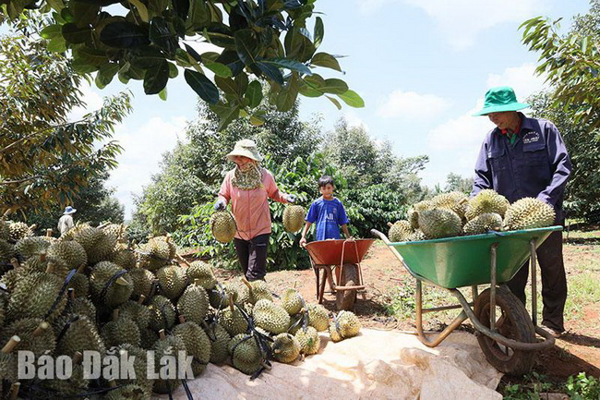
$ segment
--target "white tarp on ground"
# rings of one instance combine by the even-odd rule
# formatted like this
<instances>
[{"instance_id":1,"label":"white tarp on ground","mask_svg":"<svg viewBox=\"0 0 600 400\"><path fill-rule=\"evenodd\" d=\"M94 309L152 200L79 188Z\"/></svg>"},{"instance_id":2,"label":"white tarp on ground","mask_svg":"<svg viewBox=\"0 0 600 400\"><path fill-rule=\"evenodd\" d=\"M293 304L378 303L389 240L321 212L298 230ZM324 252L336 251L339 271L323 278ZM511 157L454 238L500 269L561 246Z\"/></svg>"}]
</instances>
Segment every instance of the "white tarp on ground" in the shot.
<instances>
[{"instance_id":1,"label":"white tarp on ground","mask_svg":"<svg viewBox=\"0 0 600 400\"><path fill-rule=\"evenodd\" d=\"M245 400L282 399L344 399L418 399L422 400L485 399L503 399L495 390L502 375L488 364L473 335L462 332L453 333L435 348L428 348L420 343L416 336L390 331L362 329L359 336L336 343L330 342L326 334L321 335L321 352L292 365L273 363L273 368L252 381L245 375L229 366L217 366L210 364L202 375L187 383L195 399L210 400L234 399ZM188 399L181 386L173 394L173 398L179 400ZM168 396L158 396L154 399L168 399Z\"/></svg>"}]
</instances>

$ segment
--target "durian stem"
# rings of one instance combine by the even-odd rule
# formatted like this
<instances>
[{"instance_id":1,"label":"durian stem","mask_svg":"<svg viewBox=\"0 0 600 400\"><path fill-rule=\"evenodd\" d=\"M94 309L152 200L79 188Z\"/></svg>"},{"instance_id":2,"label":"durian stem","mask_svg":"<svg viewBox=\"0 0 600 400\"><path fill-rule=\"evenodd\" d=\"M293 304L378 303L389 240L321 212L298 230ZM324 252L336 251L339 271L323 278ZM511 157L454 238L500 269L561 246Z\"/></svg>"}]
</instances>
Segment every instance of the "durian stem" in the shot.
<instances>
[{"instance_id":1,"label":"durian stem","mask_svg":"<svg viewBox=\"0 0 600 400\"><path fill-rule=\"evenodd\" d=\"M45 272L48 273L53 273L55 270L55 263L51 261L49 261Z\"/></svg>"},{"instance_id":2,"label":"durian stem","mask_svg":"<svg viewBox=\"0 0 600 400\"><path fill-rule=\"evenodd\" d=\"M81 352L77 351L74 355L72 359L74 365L79 365L83 359L83 356Z\"/></svg>"},{"instance_id":3,"label":"durian stem","mask_svg":"<svg viewBox=\"0 0 600 400\"><path fill-rule=\"evenodd\" d=\"M142 294L143 295L140 295L138 300L137 303L139 304L143 304L146 298L146 296Z\"/></svg>"},{"instance_id":4,"label":"durian stem","mask_svg":"<svg viewBox=\"0 0 600 400\"><path fill-rule=\"evenodd\" d=\"M84 274L85 269L87 264L83 263L78 267L77 272L77 273Z\"/></svg>"},{"instance_id":5,"label":"durian stem","mask_svg":"<svg viewBox=\"0 0 600 400\"><path fill-rule=\"evenodd\" d=\"M40 254L40 261L45 262L46 260L46 252L44 252Z\"/></svg>"},{"instance_id":6,"label":"durian stem","mask_svg":"<svg viewBox=\"0 0 600 400\"><path fill-rule=\"evenodd\" d=\"M38 227L37 226L36 224L33 224L29 226L29 229L33 231L34 230Z\"/></svg>"},{"instance_id":7,"label":"durian stem","mask_svg":"<svg viewBox=\"0 0 600 400\"><path fill-rule=\"evenodd\" d=\"M9 400L16 400L18 399L18 395L20 388L20 382L16 382L12 384L11 389Z\"/></svg>"},{"instance_id":8,"label":"durian stem","mask_svg":"<svg viewBox=\"0 0 600 400\"><path fill-rule=\"evenodd\" d=\"M250 292L251 294L252 292L252 287L250 283L246 278L244 275L241 279L244 284L249 288Z\"/></svg>"},{"instance_id":9,"label":"durian stem","mask_svg":"<svg viewBox=\"0 0 600 400\"><path fill-rule=\"evenodd\" d=\"M49 227L46 231L46 237L52 237L53 230L50 228Z\"/></svg>"},{"instance_id":10,"label":"durian stem","mask_svg":"<svg viewBox=\"0 0 600 400\"><path fill-rule=\"evenodd\" d=\"M181 263L187 267L191 266L190 265L182 256L176 253L175 256L176 259Z\"/></svg>"},{"instance_id":11,"label":"durian stem","mask_svg":"<svg viewBox=\"0 0 600 400\"><path fill-rule=\"evenodd\" d=\"M197 286L200 286L200 280L199 278L195 278L193 284Z\"/></svg>"},{"instance_id":12,"label":"durian stem","mask_svg":"<svg viewBox=\"0 0 600 400\"><path fill-rule=\"evenodd\" d=\"M16 346L20 343L21 340L19 336L13 335L2 349L1 352L6 354L12 352Z\"/></svg>"},{"instance_id":13,"label":"durian stem","mask_svg":"<svg viewBox=\"0 0 600 400\"><path fill-rule=\"evenodd\" d=\"M39 325L34 331L32 334L33 337L35 337L39 336L45 332L49 327L49 324L46 322L44 321L39 324Z\"/></svg>"},{"instance_id":14,"label":"durian stem","mask_svg":"<svg viewBox=\"0 0 600 400\"><path fill-rule=\"evenodd\" d=\"M159 336L160 340L165 340L166 338L165 330L163 329L162 328L159 332Z\"/></svg>"},{"instance_id":15,"label":"durian stem","mask_svg":"<svg viewBox=\"0 0 600 400\"><path fill-rule=\"evenodd\" d=\"M118 319L119 315L119 309L117 308L118 309L114 309L112 315L112 321L116 321Z\"/></svg>"},{"instance_id":16,"label":"durian stem","mask_svg":"<svg viewBox=\"0 0 600 400\"><path fill-rule=\"evenodd\" d=\"M393 225L391 222L387 222L387 226L390 227L394 226Z\"/></svg>"},{"instance_id":17,"label":"durian stem","mask_svg":"<svg viewBox=\"0 0 600 400\"><path fill-rule=\"evenodd\" d=\"M69 288L68 291L68 298L71 299L75 299L75 293L74 288Z\"/></svg>"},{"instance_id":18,"label":"durian stem","mask_svg":"<svg viewBox=\"0 0 600 400\"><path fill-rule=\"evenodd\" d=\"M180 315L179 318L179 320L180 324L184 324L186 321L185 317L184 315Z\"/></svg>"},{"instance_id":19,"label":"durian stem","mask_svg":"<svg viewBox=\"0 0 600 400\"><path fill-rule=\"evenodd\" d=\"M271 370L271 366L269 365L264 361L262 361L261 364L261 366L268 370Z\"/></svg>"},{"instance_id":20,"label":"durian stem","mask_svg":"<svg viewBox=\"0 0 600 400\"><path fill-rule=\"evenodd\" d=\"M17 269L21 267L20 263L19 263L18 259L14 258L11 258L10 261L14 269Z\"/></svg>"},{"instance_id":21,"label":"durian stem","mask_svg":"<svg viewBox=\"0 0 600 400\"><path fill-rule=\"evenodd\" d=\"M101 229L102 229L106 227L111 223L108 222L104 222L106 223L101 224L96 228Z\"/></svg>"},{"instance_id":22,"label":"durian stem","mask_svg":"<svg viewBox=\"0 0 600 400\"><path fill-rule=\"evenodd\" d=\"M230 295L228 296L228 300L231 312L233 313L234 311L234 302L233 297L234 296Z\"/></svg>"},{"instance_id":23,"label":"durian stem","mask_svg":"<svg viewBox=\"0 0 600 400\"><path fill-rule=\"evenodd\" d=\"M128 284L127 280L122 276L115 281L115 283L123 286L127 286Z\"/></svg>"},{"instance_id":24,"label":"durian stem","mask_svg":"<svg viewBox=\"0 0 600 400\"><path fill-rule=\"evenodd\" d=\"M168 232L165 236L165 239L166 243L170 243L171 239L171 237L169 233Z\"/></svg>"}]
</instances>

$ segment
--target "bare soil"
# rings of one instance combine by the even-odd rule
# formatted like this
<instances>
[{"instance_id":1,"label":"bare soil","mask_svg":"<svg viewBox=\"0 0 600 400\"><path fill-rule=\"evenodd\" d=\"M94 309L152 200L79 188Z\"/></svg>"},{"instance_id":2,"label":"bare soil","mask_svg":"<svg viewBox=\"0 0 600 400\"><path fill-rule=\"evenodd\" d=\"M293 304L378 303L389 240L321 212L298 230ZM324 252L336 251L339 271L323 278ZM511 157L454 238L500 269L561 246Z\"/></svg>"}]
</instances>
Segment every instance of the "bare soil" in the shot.
<instances>
[{"instance_id":1,"label":"bare soil","mask_svg":"<svg viewBox=\"0 0 600 400\"><path fill-rule=\"evenodd\" d=\"M548 380L559 384L565 381L568 376L582 372L600 378L600 304L593 304L583 308L582 315L566 315L566 323L567 333L557 341L555 346L538 354L534 371L545 376ZM381 329L395 329L406 332L415 332L414 315L409 319L398 320L386 314L384 304L390 297L384 295L402 283L411 279L409 273L404 269L399 261L387 247L381 244L373 245L361 265L366 291L358 296L354 310L361 320L363 326ZM299 290L307 301L316 302L316 281L313 269L305 270L269 272L265 279L274 292L279 293L290 286ZM565 261L567 270L581 262L581 254L571 254L570 250L579 246L565 246ZM335 294L326 292L323 304L328 310L335 311ZM220 270L216 272L223 281L235 276L240 272ZM447 321L433 319L425 329L441 329ZM504 383L518 383L520 379L512 378L505 378ZM462 329L473 330L468 324L463 324Z\"/></svg>"}]
</instances>

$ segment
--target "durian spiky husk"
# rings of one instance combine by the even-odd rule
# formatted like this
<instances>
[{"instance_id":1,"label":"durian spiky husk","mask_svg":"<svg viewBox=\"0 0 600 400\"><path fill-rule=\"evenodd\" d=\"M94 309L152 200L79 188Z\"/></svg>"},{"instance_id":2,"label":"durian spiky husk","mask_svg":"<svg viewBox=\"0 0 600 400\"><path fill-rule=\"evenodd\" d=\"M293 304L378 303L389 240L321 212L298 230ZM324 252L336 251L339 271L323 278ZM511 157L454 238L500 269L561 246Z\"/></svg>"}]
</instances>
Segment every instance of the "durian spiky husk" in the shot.
<instances>
[{"instance_id":1,"label":"durian spiky husk","mask_svg":"<svg viewBox=\"0 0 600 400\"><path fill-rule=\"evenodd\" d=\"M180 337L183 341L190 356L193 356L192 369L195 377L196 376L200 375L205 369L210 360L211 352L211 342L206 334L199 325L191 321L187 321L178 325L176 325L172 331L173 335Z\"/></svg>"},{"instance_id":2,"label":"durian spiky husk","mask_svg":"<svg viewBox=\"0 0 600 400\"><path fill-rule=\"evenodd\" d=\"M297 360L299 356L301 348L298 340L295 336L288 333L282 333L275 336L272 346L273 351L275 360L284 363L291 363Z\"/></svg>"},{"instance_id":3,"label":"durian spiky husk","mask_svg":"<svg viewBox=\"0 0 600 400\"><path fill-rule=\"evenodd\" d=\"M114 263L108 261L104 261L98 263L93 267L89 277L90 285L90 291L93 299L96 305L101 304L112 308L117 307L128 300L133 291L133 281L127 272ZM114 279L112 278L120 274L120 278Z\"/></svg>"},{"instance_id":4,"label":"durian spiky husk","mask_svg":"<svg viewBox=\"0 0 600 400\"><path fill-rule=\"evenodd\" d=\"M156 274L161 292L164 295L170 299L177 299L183 292L187 285L187 279L186 270L178 265L169 265L159 269Z\"/></svg>"},{"instance_id":5,"label":"durian spiky husk","mask_svg":"<svg viewBox=\"0 0 600 400\"><path fill-rule=\"evenodd\" d=\"M313 304L311 303L307 305L308 311L308 325L312 326L319 332L327 330L329 323L329 314L326 308L320 304Z\"/></svg>"},{"instance_id":6,"label":"durian spiky husk","mask_svg":"<svg viewBox=\"0 0 600 400\"><path fill-rule=\"evenodd\" d=\"M301 353L308 355L315 354L319 351L320 347L320 337L316 329L312 326L308 326L306 331L302 328L298 329L295 335L300 345L300 349Z\"/></svg>"},{"instance_id":7,"label":"durian spiky husk","mask_svg":"<svg viewBox=\"0 0 600 400\"><path fill-rule=\"evenodd\" d=\"M388 233L388 237L391 242L400 242L407 241L411 235L414 231L409 221L403 220L399 220L394 223L389 229Z\"/></svg>"},{"instance_id":8,"label":"durian spiky husk","mask_svg":"<svg viewBox=\"0 0 600 400\"><path fill-rule=\"evenodd\" d=\"M61 314L67 302L66 293L59 294L64 281L55 275L46 273L33 272L23 276L16 283L12 292L7 309L7 315L9 319L13 321L17 319L29 317L34 318L45 318L46 314L51 308L57 298L60 298L47 318L47 321L52 321Z\"/></svg>"},{"instance_id":9,"label":"durian spiky husk","mask_svg":"<svg viewBox=\"0 0 600 400\"><path fill-rule=\"evenodd\" d=\"M337 342L342 340L348 338L358 335L361 327L360 321L356 315L350 311L344 311L339 312L336 318L334 318L329 326L329 330L330 336L333 342Z\"/></svg>"},{"instance_id":10,"label":"durian spiky husk","mask_svg":"<svg viewBox=\"0 0 600 400\"><path fill-rule=\"evenodd\" d=\"M432 203L428 200L424 200L415 204L409 209L408 214L408 220L414 230L419 229L419 225L418 218L419 212L432 209L434 207Z\"/></svg>"},{"instance_id":11,"label":"durian spiky husk","mask_svg":"<svg viewBox=\"0 0 600 400\"><path fill-rule=\"evenodd\" d=\"M92 350L97 351L103 354L106 350L103 340L99 334L95 323L89 320L86 316L74 314L69 314L61 317L53 326L58 338L55 354L59 355L63 354L66 355L75 354L75 352L80 352L83 354L84 350Z\"/></svg>"},{"instance_id":12,"label":"durian spiky husk","mask_svg":"<svg viewBox=\"0 0 600 400\"><path fill-rule=\"evenodd\" d=\"M517 230L530 229L550 226L554 223L556 216L554 209L546 203L536 198L524 198L512 203L506 212L504 220L504 226L505 230Z\"/></svg>"},{"instance_id":13,"label":"durian spiky husk","mask_svg":"<svg viewBox=\"0 0 600 400\"><path fill-rule=\"evenodd\" d=\"M34 255L38 255L42 253L45 253L50 244L46 237L40 236L33 236L20 239L15 245L15 251L23 257L23 259L27 259Z\"/></svg>"},{"instance_id":14,"label":"durian spiky husk","mask_svg":"<svg viewBox=\"0 0 600 400\"><path fill-rule=\"evenodd\" d=\"M305 210L302 206L298 205L288 205L284 208L283 217L283 224L286 231L291 233L295 233L301 230L304 224Z\"/></svg>"},{"instance_id":15,"label":"durian spiky husk","mask_svg":"<svg viewBox=\"0 0 600 400\"><path fill-rule=\"evenodd\" d=\"M499 214L495 213L484 213L474 218L466 223L464 227L464 231L466 235L471 235L482 234L491 231L498 231L502 230L503 223L502 218Z\"/></svg>"},{"instance_id":16,"label":"durian spiky husk","mask_svg":"<svg viewBox=\"0 0 600 400\"><path fill-rule=\"evenodd\" d=\"M56 346L56 338L54 332L51 327L47 324L45 329L37 329L45 322L40 318L24 318L15 321L3 329L0 338L0 343L6 343L14 335L19 336L21 340L18 346L18 350L27 350L33 352L36 358L47 352L53 352ZM33 335L34 331L38 334Z\"/></svg>"},{"instance_id":17,"label":"durian spiky husk","mask_svg":"<svg viewBox=\"0 0 600 400\"><path fill-rule=\"evenodd\" d=\"M193 261L187 269L187 275L191 283L198 279L200 285L205 289L211 289L215 287L217 282L214 273L210 264L206 262L202 261Z\"/></svg>"},{"instance_id":18,"label":"durian spiky husk","mask_svg":"<svg viewBox=\"0 0 600 400\"><path fill-rule=\"evenodd\" d=\"M480 215L486 213L495 213L499 214L503 217L510 204L508 200L503 196L491 189L483 189L475 196L469 200L465 216L468 221Z\"/></svg>"},{"instance_id":19,"label":"durian spiky husk","mask_svg":"<svg viewBox=\"0 0 600 400\"><path fill-rule=\"evenodd\" d=\"M281 297L281 306L287 311L290 316L297 314L302 308L305 304L301 295L298 290L291 288L286 289Z\"/></svg>"},{"instance_id":20,"label":"durian spiky husk","mask_svg":"<svg viewBox=\"0 0 600 400\"><path fill-rule=\"evenodd\" d=\"M200 325L208 313L209 303L208 296L205 289L199 285L193 284L188 286L177 302L177 309L180 315L184 316L187 321L192 321Z\"/></svg>"},{"instance_id":21,"label":"durian spiky husk","mask_svg":"<svg viewBox=\"0 0 600 400\"><path fill-rule=\"evenodd\" d=\"M256 325L257 326L262 328L271 333L276 334L286 332L290 324L290 317L286 310L280 306L266 299L262 299L255 303L252 312L252 316Z\"/></svg>"},{"instance_id":22,"label":"durian spiky husk","mask_svg":"<svg viewBox=\"0 0 600 400\"><path fill-rule=\"evenodd\" d=\"M225 329L219 324L215 323L211 323L210 325L204 327L204 331L211 342L211 349L210 362L216 364L222 364L227 358L229 354L228 351L228 345L231 338Z\"/></svg>"},{"instance_id":23,"label":"durian spiky husk","mask_svg":"<svg viewBox=\"0 0 600 400\"><path fill-rule=\"evenodd\" d=\"M243 333L235 336L229 341L228 350L232 357L232 365L240 371L248 375L251 375L257 371L261 366L263 359L263 355L254 337Z\"/></svg>"},{"instance_id":24,"label":"durian spiky husk","mask_svg":"<svg viewBox=\"0 0 600 400\"><path fill-rule=\"evenodd\" d=\"M141 339L139 327L134 321L127 317L121 316L115 320L107 322L101 329L101 335L104 341L105 345L109 347L116 346L120 344L129 344L140 347L141 343Z\"/></svg>"},{"instance_id":25,"label":"durian spiky husk","mask_svg":"<svg viewBox=\"0 0 600 400\"><path fill-rule=\"evenodd\" d=\"M432 209L419 212L418 219L420 228L427 239L433 239L446 237L459 236L462 232L462 222L460 217L455 213L447 209Z\"/></svg>"},{"instance_id":26,"label":"durian spiky husk","mask_svg":"<svg viewBox=\"0 0 600 400\"><path fill-rule=\"evenodd\" d=\"M211 216L210 221L210 225L213 236L216 240L222 243L227 243L231 241L234 237L237 230L236 224L234 219L230 212L226 211L217 211Z\"/></svg>"},{"instance_id":27,"label":"durian spiky husk","mask_svg":"<svg viewBox=\"0 0 600 400\"><path fill-rule=\"evenodd\" d=\"M173 356L178 359L180 351L186 352L186 345L180 337L173 335L167 335L165 338L157 340L153 347L155 355L154 363L155 362L154 370L159 371L162 366L160 363L162 357L166 355ZM155 393L165 394L176 389L181 383L181 379L158 379L154 381L153 389Z\"/></svg>"}]
</instances>

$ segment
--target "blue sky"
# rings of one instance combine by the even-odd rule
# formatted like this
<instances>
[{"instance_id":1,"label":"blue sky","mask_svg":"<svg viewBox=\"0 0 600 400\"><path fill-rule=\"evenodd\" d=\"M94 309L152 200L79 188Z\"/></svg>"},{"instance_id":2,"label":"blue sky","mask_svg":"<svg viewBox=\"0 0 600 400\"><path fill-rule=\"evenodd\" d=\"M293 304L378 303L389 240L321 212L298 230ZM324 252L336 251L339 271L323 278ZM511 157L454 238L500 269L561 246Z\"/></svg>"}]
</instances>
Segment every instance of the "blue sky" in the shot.
<instances>
[{"instance_id":1,"label":"blue sky","mask_svg":"<svg viewBox=\"0 0 600 400\"><path fill-rule=\"evenodd\" d=\"M325 38L319 50L346 56L339 61L346 74L324 69L320 72L325 76L342 78L365 99L365 108L353 109L346 106L339 111L326 99L310 99L301 97L300 111L302 119L308 121L316 114L321 114L323 131L332 130L337 120L344 117L353 125L362 125L375 140L391 140L396 155L406 157L426 154L431 157L426 169L420 175L425 185L443 184L450 172L470 177L481 141L492 125L487 118L470 116L483 105L483 95L488 88L501 85L513 86L519 100L543 88L543 78L536 76L534 70L538 55L530 52L521 44L521 32L517 28L526 19L540 15L555 19L563 17L562 28L568 28L574 15L588 12L589 2L584 0L318 0L315 8L324 14ZM89 111L101 105L102 97L127 88L134 93L133 112L116 130L115 137L124 148L118 168L112 172L109 184L117 189L116 196L126 206L126 219L133 212L132 194L141 194L143 186L149 184L151 175L160 171L159 163L163 153L172 149L178 140L185 141L185 123L196 119L196 96L181 77L168 83L168 101L162 101L156 96L144 96L141 81L132 81L127 87L116 82L106 89L83 88Z\"/></svg>"}]
</instances>

